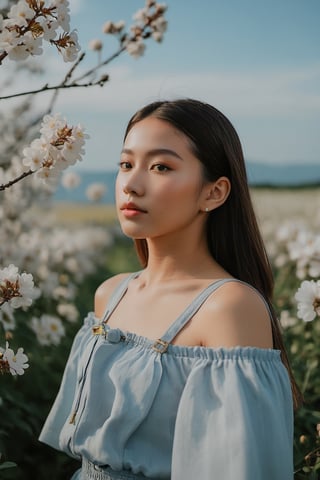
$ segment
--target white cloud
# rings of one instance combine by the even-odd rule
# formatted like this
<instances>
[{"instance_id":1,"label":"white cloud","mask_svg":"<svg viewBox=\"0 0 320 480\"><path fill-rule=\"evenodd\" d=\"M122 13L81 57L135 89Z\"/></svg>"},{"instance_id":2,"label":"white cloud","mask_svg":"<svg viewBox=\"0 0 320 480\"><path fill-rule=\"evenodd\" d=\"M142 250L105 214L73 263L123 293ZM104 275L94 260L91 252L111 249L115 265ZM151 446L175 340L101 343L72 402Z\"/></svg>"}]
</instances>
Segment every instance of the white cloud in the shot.
<instances>
[{"instance_id":1,"label":"white cloud","mask_svg":"<svg viewBox=\"0 0 320 480\"><path fill-rule=\"evenodd\" d=\"M107 111L112 112L131 112L142 105L151 101L164 98L184 97L188 96L204 100L233 115L247 117L267 117L271 116L284 117L294 115L320 113L320 99L317 93L306 86L311 83L320 84L320 65L315 65L305 69L287 70L216 72L206 72L147 74L143 74L124 67L110 69L110 83L101 88L95 87L85 91L78 89L61 96L61 103L68 109L81 110L84 105L83 101L84 95L90 102L90 113Z\"/></svg>"},{"instance_id":2,"label":"white cloud","mask_svg":"<svg viewBox=\"0 0 320 480\"><path fill-rule=\"evenodd\" d=\"M318 94L318 86L320 82L320 65L314 65L293 69L276 68L267 70L225 71L206 72L192 71L185 73L142 73L137 62L137 68L131 68L127 65L116 65L109 68L110 82L103 87L78 88L60 91L54 110L62 113L70 123L82 123L87 129L91 136L88 146L87 158L91 165L101 169L108 165L114 167L121 146L123 130L133 112L148 102L160 99L190 96L211 103L224 112L234 124L242 140L247 158L262 161L279 161L287 163L306 160L315 162L319 160L320 146L318 127L320 120L320 98ZM20 76L19 82L12 87L16 91L46 83L55 84L62 80L70 66L64 63L56 52L50 52L50 60L47 64L46 75L42 78L26 80L26 75ZM37 94L35 105L44 112L47 107L52 93ZM3 111L13 103L4 101L0 103ZM78 74L84 69L85 65L81 65Z\"/></svg>"}]
</instances>

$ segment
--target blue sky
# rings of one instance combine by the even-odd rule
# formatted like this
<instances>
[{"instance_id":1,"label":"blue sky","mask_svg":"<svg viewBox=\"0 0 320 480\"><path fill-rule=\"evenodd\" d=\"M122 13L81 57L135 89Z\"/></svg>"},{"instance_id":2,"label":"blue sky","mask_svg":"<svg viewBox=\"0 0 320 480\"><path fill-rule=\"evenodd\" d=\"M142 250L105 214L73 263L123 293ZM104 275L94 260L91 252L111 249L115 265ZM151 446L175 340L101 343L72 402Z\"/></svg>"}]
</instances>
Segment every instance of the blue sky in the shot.
<instances>
[{"instance_id":1,"label":"blue sky","mask_svg":"<svg viewBox=\"0 0 320 480\"><path fill-rule=\"evenodd\" d=\"M224 112L235 126L241 138L246 158L252 161L280 164L301 163L320 163L320 0L241 0L200 0L196 1L167 0L168 30L161 45L150 39L144 56L136 60L125 54L116 60L104 71L110 74L110 82L102 87L61 92L56 108L73 123L83 123L92 138L88 141L86 158L81 167L87 169L116 169L126 123L134 111L144 104L157 99L191 96L211 103ZM91 39L98 38L104 42L103 57L113 53L117 46L115 39L102 33L101 27L105 21L125 19L130 25L133 12L144 5L144 0L72 0L72 27L77 28L82 48L86 50ZM55 59L55 75L63 76L66 66ZM88 51L85 65L94 64L97 60L95 53Z\"/></svg>"}]
</instances>

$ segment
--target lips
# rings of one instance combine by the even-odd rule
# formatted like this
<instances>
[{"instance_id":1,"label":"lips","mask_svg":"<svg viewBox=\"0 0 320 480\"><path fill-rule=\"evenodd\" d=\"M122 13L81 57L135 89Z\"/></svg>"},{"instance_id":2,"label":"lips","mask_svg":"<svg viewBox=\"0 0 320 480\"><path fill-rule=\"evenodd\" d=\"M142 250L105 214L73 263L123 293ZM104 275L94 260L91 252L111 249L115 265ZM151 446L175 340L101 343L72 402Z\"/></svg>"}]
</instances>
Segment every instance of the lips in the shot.
<instances>
[{"instance_id":1,"label":"lips","mask_svg":"<svg viewBox=\"0 0 320 480\"><path fill-rule=\"evenodd\" d=\"M128 202L121 205L120 210L128 212L134 212L147 213L146 210L143 209L139 207L139 206L132 202Z\"/></svg>"}]
</instances>

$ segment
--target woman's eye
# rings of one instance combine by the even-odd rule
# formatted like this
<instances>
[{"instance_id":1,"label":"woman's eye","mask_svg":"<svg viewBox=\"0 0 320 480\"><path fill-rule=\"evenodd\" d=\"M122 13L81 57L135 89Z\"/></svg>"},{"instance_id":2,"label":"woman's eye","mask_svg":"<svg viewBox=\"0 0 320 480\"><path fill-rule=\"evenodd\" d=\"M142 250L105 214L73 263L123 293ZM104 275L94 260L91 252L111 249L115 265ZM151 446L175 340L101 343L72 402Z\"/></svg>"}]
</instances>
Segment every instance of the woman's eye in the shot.
<instances>
[{"instance_id":1,"label":"woman's eye","mask_svg":"<svg viewBox=\"0 0 320 480\"><path fill-rule=\"evenodd\" d=\"M120 169L122 170L126 170L131 168L131 164L128 162L123 161L119 163Z\"/></svg>"},{"instance_id":2,"label":"woman's eye","mask_svg":"<svg viewBox=\"0 0 320 480\"><path fill-rule=\"evenodd\" d=\"M169 171L171 169L165 165L161 164L155 164L157 165L153 165L152 168L154 170L161 172Z\"/></svg>"}]
</instances>

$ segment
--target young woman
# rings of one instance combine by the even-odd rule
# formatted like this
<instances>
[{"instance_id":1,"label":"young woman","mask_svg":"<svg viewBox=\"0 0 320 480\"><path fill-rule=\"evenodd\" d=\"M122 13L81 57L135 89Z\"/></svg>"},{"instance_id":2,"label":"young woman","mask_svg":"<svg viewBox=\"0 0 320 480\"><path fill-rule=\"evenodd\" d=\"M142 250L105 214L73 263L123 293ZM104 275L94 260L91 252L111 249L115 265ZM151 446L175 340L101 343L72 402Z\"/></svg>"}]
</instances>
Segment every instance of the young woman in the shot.
<instances>
[{"instance_id":1,"label":"young woman","mask_svg":"<svg viewBox=\"0 0 320 480\"><path fill-rule=\"evenodd\" d=\"M293 404L299 397L288 363L279 328L271 303L273 286L271 270L258 228L250 198L241 146L234 128L224 115L213 107L195 100L186 99L151 103L132 116L127 128L116 185L116 202L119 219L123 232L134 240L143 269L138 273L118 275L105 281L96 291L95 314L90 314L75 339L58 395L41 434L40 440L81 460L83 466L72 478L86 480L92 479L252 480L293 480Z\"/></svg>"}]
</instances>

